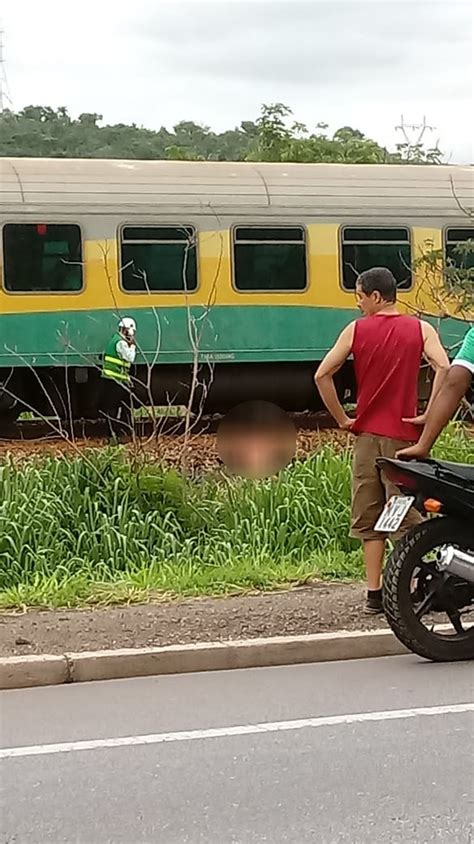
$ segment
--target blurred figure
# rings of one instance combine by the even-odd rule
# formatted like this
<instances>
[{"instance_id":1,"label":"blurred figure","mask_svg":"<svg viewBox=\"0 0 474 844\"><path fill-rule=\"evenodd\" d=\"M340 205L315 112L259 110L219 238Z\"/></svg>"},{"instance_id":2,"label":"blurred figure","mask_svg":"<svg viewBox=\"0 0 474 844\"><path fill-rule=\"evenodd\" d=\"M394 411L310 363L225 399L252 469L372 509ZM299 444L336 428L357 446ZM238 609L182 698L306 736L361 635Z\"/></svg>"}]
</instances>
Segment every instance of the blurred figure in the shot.
<instances>
[{"instance_id":1,"label":"blurred figure","mask_svg":"<svg viewBox=\"0 0 474 844\"><path fill-rule=\"evenodd\" d=\"M275 474L287 465L294 456L296 448L296 429L284 410L270 403L261 401L250 401L239 405L232 409L221 422L217 434L217 448L219 456L231 472L250 478L263 478Z\"/></svg>"},{"instance_id":2,"label":"blurred figure","mask_svg":"<svg viewBox=\"0 0 474 844\"><path fill-rule=\"evenodd\" d=\"M131 438L133 423L131 377L131 367L135 360L136 354L136 322L131 318L125 317L118 323L118 328L109 341L105 350L101 375L102 381L101 412L107 419L111 438L122 442Z\"/></svg>"}]
</instances>

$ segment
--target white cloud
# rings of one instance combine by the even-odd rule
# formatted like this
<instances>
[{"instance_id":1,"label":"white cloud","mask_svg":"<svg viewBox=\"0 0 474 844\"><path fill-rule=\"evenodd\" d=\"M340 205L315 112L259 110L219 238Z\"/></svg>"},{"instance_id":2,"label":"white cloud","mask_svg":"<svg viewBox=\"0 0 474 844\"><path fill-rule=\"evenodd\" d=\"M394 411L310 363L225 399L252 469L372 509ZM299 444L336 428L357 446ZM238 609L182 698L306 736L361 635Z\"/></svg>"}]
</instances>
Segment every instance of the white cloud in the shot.
<instances>
[{"instance_id":1,"label":"white cloud","mask_svg":"<svg viewBox=\"0 0 474 844\"><path fill-rule=\"evenodd\" d=\"M439 0L215 0L138 0L122 2L84 0L72 5L59 0L0 0L5 32L5 57L11 93L16 109L29 104L66 105L74 116L83 111L99 111L107 122L133 122L155 128L170 126L185 118L222 130L256 117L262 102L284 102L292 107L296 117L311 125L323 119L333 128L349 124L392 146L397 140L394 130L402 112L408 122L419 123L425 114L429 123L436 126L442 149L456 161L473 161L471 114L473 110L472 67L472 6L469 0ZM436 141L435 133L426 140Z\"/></svg>"}]
</instances>

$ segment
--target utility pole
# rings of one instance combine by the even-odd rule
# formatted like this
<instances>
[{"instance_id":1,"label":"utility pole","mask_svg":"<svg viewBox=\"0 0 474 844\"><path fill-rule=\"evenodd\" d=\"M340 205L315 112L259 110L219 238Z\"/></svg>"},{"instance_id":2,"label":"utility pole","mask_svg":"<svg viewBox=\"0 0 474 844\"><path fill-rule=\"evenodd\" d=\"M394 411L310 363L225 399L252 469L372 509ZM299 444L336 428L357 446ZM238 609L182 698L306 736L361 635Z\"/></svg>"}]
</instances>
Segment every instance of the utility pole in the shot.
<instances>
[{"instance_id":1,"label":"utility pole","mask_svg":"<svg viewBox=\"0 0 474 844\"><path fill-rule=\"evenodd\" d=\"M417 124L406 123L402 114L400 124L394 129L403 134L404 142L398 146L404 151L404 157L409 161L417 158L422 149L423 141L426 132L434 132L436 127L428 125L424 115L422 122ZM438 150L439 146L439 137L433 148Z\"/></svg>"},{"instance_id":2,"label":"utility pole","mask_svg":"<svg viewBox=\"0 0 474 844\"><path fill-rule=\"evenodd\" d=\"M13 105L9 89L6 71L6 65L4 55L4 32L0 21L0 114L7 110L13 110Z\"/></svg>"},{"instance_id":3,"label":"utility pole","mask_svg":"<svg viewBox=\"0 0 474 844\"><path fill-rule=\"evenodd\" d=\"M430 126L426 123L426 117L424 116L421 124L413 124L405 123L403 115L401 115L401 120L400 125L395 127L397 131L401 131L404 137L406 144L410 146L417 146L421 144L426 131L434 131L436 127ZM419 134L415 137L416 131Z\"/></svg>"}]
</instances>

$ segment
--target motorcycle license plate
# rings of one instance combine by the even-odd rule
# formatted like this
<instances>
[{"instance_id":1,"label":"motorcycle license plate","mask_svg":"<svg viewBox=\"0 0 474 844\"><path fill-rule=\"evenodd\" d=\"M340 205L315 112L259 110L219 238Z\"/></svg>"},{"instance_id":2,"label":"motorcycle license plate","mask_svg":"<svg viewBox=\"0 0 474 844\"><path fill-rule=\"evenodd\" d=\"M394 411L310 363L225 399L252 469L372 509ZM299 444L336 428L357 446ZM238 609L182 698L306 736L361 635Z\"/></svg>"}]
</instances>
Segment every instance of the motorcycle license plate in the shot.
<instances>
[{"instance_id":1,"label":"motorcycle license plate","mask_svg":"<svg viewBox=\"0 0 474 844\"><path fill-rule=\"evenodd\" d=\"M400 527L405 517L416 498L409 496L392 496L387 503L374 528L377 531L385 533L392 533L397 531Z\"/></svg>"}]
</instances>

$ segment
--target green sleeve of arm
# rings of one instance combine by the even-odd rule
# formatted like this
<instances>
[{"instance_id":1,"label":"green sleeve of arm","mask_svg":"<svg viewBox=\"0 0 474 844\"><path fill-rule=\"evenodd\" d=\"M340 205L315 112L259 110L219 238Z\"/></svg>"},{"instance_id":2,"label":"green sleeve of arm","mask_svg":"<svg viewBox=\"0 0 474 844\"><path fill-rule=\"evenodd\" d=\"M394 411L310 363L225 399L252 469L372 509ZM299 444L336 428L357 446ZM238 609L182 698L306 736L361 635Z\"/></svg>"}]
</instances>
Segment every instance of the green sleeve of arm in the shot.
<instances>
[{"instance_id":1,"label":"green sleeve of arm","mask_svg":"<svg viewBox=\"0 0 474 844\"><path fill-rule=\"evenodd\" d=\"M471 327L467 333L465 337L462 345L460 349L454 359L454 361L462 361L473 366L474 368L474 327Z\"/></svg>"}]
</instances>

